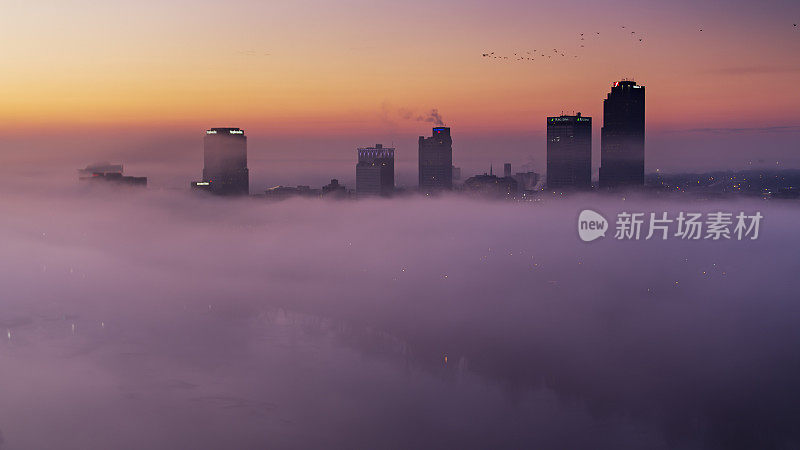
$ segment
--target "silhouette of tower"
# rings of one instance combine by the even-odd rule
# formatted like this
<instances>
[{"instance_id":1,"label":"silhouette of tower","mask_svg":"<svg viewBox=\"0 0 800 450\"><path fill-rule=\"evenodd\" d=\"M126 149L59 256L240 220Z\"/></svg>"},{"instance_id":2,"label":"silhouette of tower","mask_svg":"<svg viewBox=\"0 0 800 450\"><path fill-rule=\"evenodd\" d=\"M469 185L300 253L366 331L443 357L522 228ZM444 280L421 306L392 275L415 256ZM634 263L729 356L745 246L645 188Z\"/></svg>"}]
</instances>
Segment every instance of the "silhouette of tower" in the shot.
<instances>
[{"instance_id":1,"label":"silhouette of tower","mask_svg":"<svg viewBox=\"0 0 800 450\"><path fill-rule=\"evenodd\" d=\"M452 158L452 140L449 127L434 127L432 137L426 138L422 136L419 137L419 187L421 191L428 193L443 190L451 190L453 185L452 180L453 171Z\"/></svg>"},{"instance_id":2,"label":"silhouette of tower","mask_svg":"<svg viewBox=\"0 0 800 450\"><path fill-rule=\"evenodd\" d=\"M600 188L613 188L627 186L644 186L645 138L645 87L637 85L635 81L624 80L619 82L615 82L610 93L604 101L604 119L601 134L601 163L599 175Z\"/></svg>"}]
</instances>

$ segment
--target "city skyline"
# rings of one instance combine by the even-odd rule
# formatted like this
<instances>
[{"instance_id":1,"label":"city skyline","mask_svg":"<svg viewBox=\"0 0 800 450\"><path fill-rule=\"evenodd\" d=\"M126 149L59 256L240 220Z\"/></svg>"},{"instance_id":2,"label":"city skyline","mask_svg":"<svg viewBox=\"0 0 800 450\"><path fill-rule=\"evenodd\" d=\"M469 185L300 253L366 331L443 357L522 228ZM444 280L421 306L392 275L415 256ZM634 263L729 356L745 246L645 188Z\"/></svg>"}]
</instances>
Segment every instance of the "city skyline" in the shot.
<instances>
[{"instance_id":1,"label":"city skyline","mask_svg":"<svg viewBox=\"0 0 800 450\"><path fill-rule=\"evenodd\" d=\"M0 123L0 267L0 450L83 449L339 449L736 450L800 448L800 355L790 343L800 341L800 263L795 242L800 202L800 0L493 0L227 0L38 0L6 0L3 5Z\"/></svg>"},{"instance_id":2,"label":"city skyline","mask_svg":"<svg viewBox=\"0 0 800 450\"><path fill-rule=\"evenodd\" d=\"M338 9L322 2L308 1L315 13L303 15L299 5L267 5L238 0L230 5L239 17L208 34L217 12L210 2L195 2L189 11L183 2L142 2L125 6L120 15L115 8L82 8L87 2L67 1L34 6L12 1L8 13L17 19L5 30L14 38L1 45L9 61L0 116L5 145L16 145L25 137L31 150L21 155L4 155L4 163L104 153L111 159L147 158L143 146L214 124L235 123L266 144L250 151L281 159L303 147L319 159L332 149L322 142L342 142L341 149L362 145L357 138L369 129L366 141L395 140L397 148L407 148L401 136L416 135L434 111L458 132L467 164L478 167L479 142L502 139L503 159L525 162L521 155L535 152L543 162L544 146L525 147L524 140L538 133L539 118L564 111L600 118L608 80L632 77L653 88L648 99L648 168L690 168L724 164L729 168L745 168L756 147L765 159L800 166L793 143L800 132L800 94L792 87L800 71L800 31L791 25L800 14L796 3L775 0L758 6L739 1L733 9L714 1L695 6L689 2L617 2L612 6L583 2L560 6L507 0L493 8L478 2L443 2L431 8L457 8L459 15L429 15L428 5L413 1L403 8L384 2L356 2L357 8ZM567 52L568 56L526 63L488 61L480 56L487 52L518 53L554 48ZM285 25L287 19L302 16L304 22L329 31L326 41ZM371 33L386 16L397 24L385 33ZM190 157L188 147L172 146L168 158ZM109 145L96 138L123 135L126 142ZM568 21L551 21L564 6L571 12ZM74 24L67 28L58 19L69 11ZM139 29L152 30L142 38Z\"/></svg>"},{"instance_id":3,"label":"city skyline","mask_svg":"<svg viewBox=\"0 0 800 450\"><path fill-rule=\"evenodd\" d=\"M603 101L604 111L601 130L600 173L596 180L592 175L592 118L580 114L546 117L547 163L543 167L548 182L540 188L553 190L554 194L562 190L646 186L644 149L645 133L644 97L645 87L628 78L612 82L611 91ZM242 128L217 127L205 130L203 181L189 183L192 189L211 191L220 194L241 194L250 193L247 153L247 139ZM417 164L418 179L417 190L428 193L452 189L456 179L455 172L462 169L454 164L450 127L446 127L438 111L433 110L426 121L437 123L432 129L432 137L419 136L419 150ZM395 189L394 147L384 148L381 143L372 147L359 147L353 194L357 197L390 196ZM297 194L306 195L312 192L309 185L299 184L294 187L278 184L266 189L270 197L281 198ZM504 178L511 179L511 162L504 164ZM477 183L484 183L479 172L470 184L473 191ZM335 190L345 189L345 185L338 185L338 179L331 179L330 187L336 185ZM521 177L525 173L518 173L513 182L528 185ZM667 186L657 179L650 179L651 183ZM540 173L529 170L528 173L539 177ZM668 173L656 169L655 175ZM508 193L517 191L516 184ZM410 187L401 183L400 189ZM605 180L603 167L607 167Z\"/></svg>"},{"instance_id":4,"label":"city skyline","mask_svg":"<svg viewBox=\"0 0 800 450\"><path fill-rule=\"evenodd\" d=\"M604 102L603 126L601 130L601 165L598 185L602 188L633 188L645 186L644 162L645 118L644 87L633 80L614 81L611 90ZM562 114L556 117L547 117L547 162L545 167L546 183L542 188L555 192L565 190L588 190L594 187L592 179L592 118L578 113L572 115ZM251 194L247 158L247 138L242 128L214 127L205 131L203 158L204 162L202 180L190 182L190 188L222 195L247 195ZM433 110L427 120L435 123L431 137L418 136L418 191L428 194L454 189L462 169L454 164L451 129L446 127L438 111ZM354 193L358 199L374 196L391 197L395 189L395 148L376 143L374 147L357 147L356 182ZM472 191L499 191L513 198L519 193L532 190L520 190L518 185L529 184L522 181L522 172L512 179L512 163L506 162L503 168L503 178L495 177L491 171L466 180L466 189ZM266 188L266 195L271 198L284 198L294 195L308 196L312 192L309 185L299 184L295 187L280 185ZM338 192L347 189L332 178L330 184L322 188L322 194L330 188ZM529 171L530 176L540 176L537 172Z\"/></svg>"}]
</instances>

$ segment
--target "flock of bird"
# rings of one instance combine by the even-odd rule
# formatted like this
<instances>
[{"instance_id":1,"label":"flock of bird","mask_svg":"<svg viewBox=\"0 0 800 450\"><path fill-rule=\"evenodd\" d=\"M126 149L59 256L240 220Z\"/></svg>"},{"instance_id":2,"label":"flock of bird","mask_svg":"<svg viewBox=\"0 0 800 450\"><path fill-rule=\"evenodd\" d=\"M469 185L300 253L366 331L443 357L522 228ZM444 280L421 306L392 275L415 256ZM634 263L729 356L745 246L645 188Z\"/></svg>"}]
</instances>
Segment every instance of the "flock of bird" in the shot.
<instances>
[{"instance_id":1,"label":"flock of bird","mask_svg":"<svg viewBox=\"0 0 800 450\"><path fill-rule=\"evenodd\" d=\"M513 53L513 55L505 55L492 52L482 53L482 57L488 59L507 61L536 61L537 59L544 60L550 60L554 58L579 58L580 55L570 53L565 49L554 48L551 50L535 50L518 53ZM601 32L595 32L590 34L585 33L581 33L577 36L578 40L577 44L579 49L585 47L587 43L587 38L593 40L600 39ZM629 35L625 26L621 26L620 30L625 31L625 34L632 38L637 39L639 43L644 41L644 35L631 30Z\"/></svg>"},{"instance_id":2,"label":"flock of bird","mask_svg":"<svg viewBox=\"0 0 800 450\"><path fill-rule=\"evenodd\" d=\"M565 58L570 57L575 58L579 58L580 54L571 54L565 49L552 48L552 52L549 50L535 50L522 52L509 55L502 54L495 52L490 52L482 53L482 58L491 60L510 61L535 62L537 60L551 60L554 58ZM625 32L628 37L633 39L639 43L644 44L645 38L643 34L632 31L628 34L629 29L623 24L619 29ZM596 39L600 38L600 32L595 32L588 35L585 33L579 33L578 49L584 48L588 37ZM704 32L703 28L699 27L697 32ZM798 24L794 22L793 27L797 28Z\"/></svg>"}]
</instances>

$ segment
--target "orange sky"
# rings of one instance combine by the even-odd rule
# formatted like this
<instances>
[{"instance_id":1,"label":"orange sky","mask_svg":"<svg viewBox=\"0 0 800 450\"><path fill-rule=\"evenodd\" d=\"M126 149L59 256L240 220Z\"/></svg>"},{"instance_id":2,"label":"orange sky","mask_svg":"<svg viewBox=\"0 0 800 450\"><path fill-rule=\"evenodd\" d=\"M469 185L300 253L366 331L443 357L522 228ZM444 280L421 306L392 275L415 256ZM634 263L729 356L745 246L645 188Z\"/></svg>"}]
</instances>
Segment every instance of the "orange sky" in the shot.
<instances>
[{"instance_id":1,"label":"orange sky","mask_svg":"<svg viewBox=\"0 0 800 450\"><path fill-rule=\"evenodd\" d=\"M800 8L789 2L709 2L700 8L689 2L618 2L428 1L395 2L350 0L335 3L318 0L283 2L232 1L228 3L175 1L104 2L66 0L35 3L13 1L5 9L0 50L4 56L0 130L85 127L128 128L146 126L232 124L287 136L313 126L318 133L355 133L364 127L410 132L420 125L398 111L413 111L415 116L437 107L448 124L473 132L524 131L540 125L544 116L566 110L601 117L603 99L612 81L630 75L648 87L648 129L661 129L797 123L800 116L800 29L792 27L792 15L800 17ZM500 62L480 57L485 51L505 54L557 48L568 56L526 62Z\"/></svg>"}]
</instances>

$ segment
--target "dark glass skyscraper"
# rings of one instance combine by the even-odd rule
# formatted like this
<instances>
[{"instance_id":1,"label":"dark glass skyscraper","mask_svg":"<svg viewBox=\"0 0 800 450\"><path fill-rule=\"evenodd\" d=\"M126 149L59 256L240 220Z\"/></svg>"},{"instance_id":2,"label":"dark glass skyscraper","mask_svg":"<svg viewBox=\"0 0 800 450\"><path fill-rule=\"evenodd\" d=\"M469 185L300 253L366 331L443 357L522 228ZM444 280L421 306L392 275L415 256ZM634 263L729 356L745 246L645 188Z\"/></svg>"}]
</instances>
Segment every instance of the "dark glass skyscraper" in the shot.
<instances>
[{"instance_id":1,"label":"dark glass skyscraper","mask_svg":"<svg viewBox=\"0 0 800 450\"><path fill-rule=\"evenodd\" d=\"M380 143L374 147L364 148L358 148L358 162L356 168L356 193L357 197L381 196L391 196L394 190L394 148L384 148Z\"/></svg>"},{"instance_id":2,"label":"dark glass skyscraper","mask_svg":"<svg viewBox=\"0 0 800 450\"><path fill-rule=\"evenodd\" d=\"M442 190L451 190L453 186L452 141L449 127L434 127L432 137L428 138L421 136L419 138L419 187L422 192L432 192Z\"/></svg>"},{"instance_id":3,"label":"dark glass skyscraper","mask_svg":"<svg viewBox=\"0 0 800 450\"><path fill-rule=\"evenodd\" d=\"M623 80L619 82L615 82L610 93L604 101L604 119L601 135L601 163L599 175L600 188L612 188L628 186L644 186L645 136L645 88L632 81Z\"/></svg>"},{"instance_id":4,"label":"dark glass skyscraper","mask_svg":"<svg viewBox=\"0 0 800 450\"><path fill-rule=\"evenodd\" d=\"M213 128L206 131L204 143L204 159L203 182L208 184L206 189L216 194L227 195L249 195L249 174L247 164L247 139L243 130L236 128Z\"/></svg>"},{"instance_id":5,"label":"dark glass skyscraper","mask_svg":"<svg viewBox=\"0 0 800 450\"><path fill-rule=\"evenodd\" d=\"M575 116L564 115L547 118L547 183L548 189L591 189L591 183L592 117L584 117L578 112Z\"/></svg>"}]
</instances>

